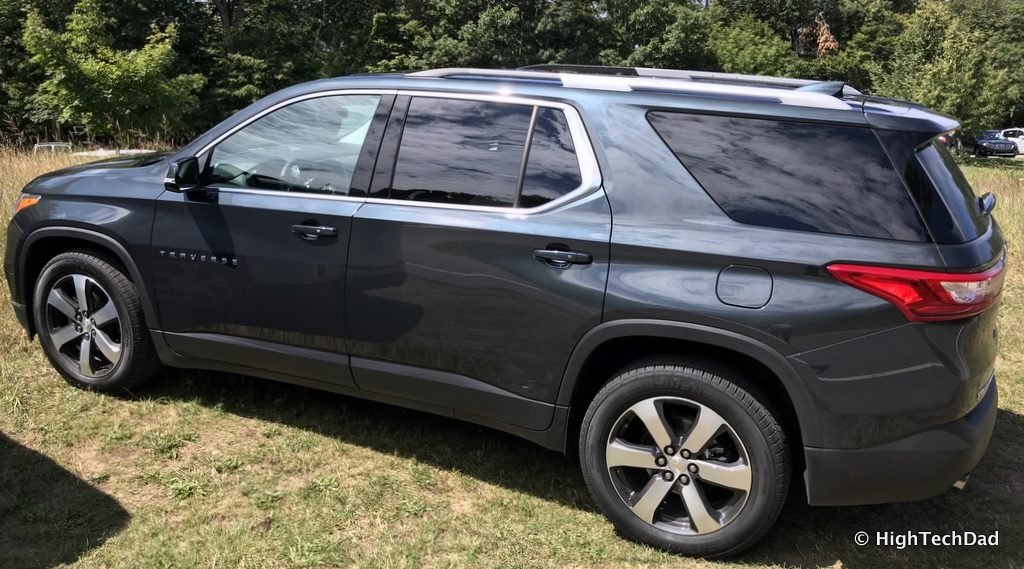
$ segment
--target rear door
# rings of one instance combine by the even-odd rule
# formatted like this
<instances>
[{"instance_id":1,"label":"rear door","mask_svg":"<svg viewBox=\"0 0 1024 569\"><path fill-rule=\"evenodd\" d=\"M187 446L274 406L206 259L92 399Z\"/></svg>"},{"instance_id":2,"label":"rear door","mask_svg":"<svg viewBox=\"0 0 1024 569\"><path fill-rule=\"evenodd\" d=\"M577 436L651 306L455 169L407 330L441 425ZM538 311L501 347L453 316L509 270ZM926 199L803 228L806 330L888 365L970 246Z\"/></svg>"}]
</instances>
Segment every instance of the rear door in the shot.
<instances>
[{"instance_id":1,"label":"rear door","mask_svg":"<svg viewBox=\"0 0 1024 569\"><path fill-rule=\"evenodd\" d=\"M156 298L169 345L180 354L333 383L352 385L344 341L344 291L351 218L365 198L374 159L394 95L364 92L317 94L290 101L240 127L199 154L205 187L185 194L166 192L158 199L152 240Z\"/></svg>"},{"instance_id":2,"label":"rear door","mask_svg":"<svg viewBox=\"0 0 1024 569\"><path fill-rule=\"evenodd\" d=\"M360 388L420 401L465 417L473 415L532 429L545 429L551 422L555 397L569 355L582 334L600 322L607 274L611 221L608 203L600 186L598 166L576 109L567 105L506 97L400 94L386 132L369 199L354 216L346 291L346 329L354 376Z\"/></svg>"}]
</instances>

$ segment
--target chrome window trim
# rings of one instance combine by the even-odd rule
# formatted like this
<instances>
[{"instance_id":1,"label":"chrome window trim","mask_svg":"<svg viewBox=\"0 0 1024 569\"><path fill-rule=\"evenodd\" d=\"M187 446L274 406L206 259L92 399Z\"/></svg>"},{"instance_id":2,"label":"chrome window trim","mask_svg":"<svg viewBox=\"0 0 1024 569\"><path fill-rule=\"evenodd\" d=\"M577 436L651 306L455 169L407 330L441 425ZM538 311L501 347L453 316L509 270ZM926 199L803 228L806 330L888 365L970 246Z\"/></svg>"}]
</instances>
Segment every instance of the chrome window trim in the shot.
<instances>
[{"instance_id":1,"label":"chrome window trim","mask_svg":"<svg viewBox=\"0 0 1024 569\"><path fill-rule=\"evenodd\" d=\"M501 213L519 216L542 213L579 199L599 189L602 183L600 168L594 150L579 112L574 106L566 103L535 98L501 94L469 93L386 89L342 89L303 94L272 105L233 127L202 147L194 156L198 158L204 155L225 139L259 119L279 109L304 100L338 95L390 95L454 99L526 105L560 110L566 118L573 143L581 178L581 185L562 196L543 205L532 208L522 208L417 202L397 199L343 196L310 192L296 192L234 187L211 186L211 189L231 193L308 198L416 207Z\"/></svg>"},{"instance_id":2,"label":"chrome window trim","mask_svg":"<svg viewBox=\"0 0 1024 569\"><path fill-rule=\"evenodd\" d=\"M220 192L232 194L248 194L264 196L277 197L310 198L316 199L342 201L363 203L368 200L362 197L357 197L324 193L281 190L248 188L231 187L211 185L209 188L214 189Z\"/></svg>"}]
</instances>

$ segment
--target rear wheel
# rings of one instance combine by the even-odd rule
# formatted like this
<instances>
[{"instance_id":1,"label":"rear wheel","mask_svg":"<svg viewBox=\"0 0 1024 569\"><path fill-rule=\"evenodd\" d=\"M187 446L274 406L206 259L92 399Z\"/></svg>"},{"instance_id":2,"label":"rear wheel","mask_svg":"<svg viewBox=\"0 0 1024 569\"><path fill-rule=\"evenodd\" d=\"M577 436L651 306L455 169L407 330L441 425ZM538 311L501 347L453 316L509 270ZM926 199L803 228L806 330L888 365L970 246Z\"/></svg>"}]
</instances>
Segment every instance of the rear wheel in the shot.
<instances>
[{"instance_id":1,"label":"rear wheel","mask_svg":"<svg viewBox=\"0 0 1024 569\"><path fill-rule=\"evenodd\" d=\"M77 387L108 392L122 392L149 379L159 370L160 364L150 340L135 285L116 268L105 260L91 253L75 251L61 254L50 260L42 270L34 292L34 320L45 354L64 379Z\"/></svg>"},{"instance_id":2,"label":"rear wheel","mask_svg":"<svg viewBox=\"0 0 1024 569\"><path fill-rule=\"evenodd\" d=\"M699 557L720 557L736 554L757 542L772 526L782 507L789 484L790 466L784 433L772 413L740 385L742 380L703 362L642 364L618 375L599 392L586 413L580 440L581 461L585 479L596 502L620 532L629 538L663 549Z\"/></svg>"}]
</instances>

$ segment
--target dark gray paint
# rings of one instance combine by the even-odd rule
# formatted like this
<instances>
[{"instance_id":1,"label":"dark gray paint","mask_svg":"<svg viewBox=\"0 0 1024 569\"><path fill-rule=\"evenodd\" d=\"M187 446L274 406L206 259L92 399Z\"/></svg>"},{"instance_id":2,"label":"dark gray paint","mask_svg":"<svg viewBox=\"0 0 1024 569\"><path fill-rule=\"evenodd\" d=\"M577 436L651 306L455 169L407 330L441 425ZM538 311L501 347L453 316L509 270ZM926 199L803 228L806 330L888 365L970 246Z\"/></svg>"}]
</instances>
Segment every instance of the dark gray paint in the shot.
<instances>
[{"instance_id":1,"label":"dark gray paint","mask_svg":"<svg viewBox=\"0 0 1024 569\"><path fill-rule=\"evenodd\" d=\"M738 265L730 265L722 269L719 274L716 289L717 296L722 303L733 306L755 309L765 306L771 298L773 283L770 273L761 268Z\"/></svg>"},{"instance_id":2,"label":"dark gray paint","mask_svg":"<svg viewBox=\"0 0 1024 569\"><path fill-rule=\"evenodd\" d=\"M344 291L351 219L361 202L318 198L299 193L274 192L240 193L226 189L220 191L181 193L166 192L157 199L151 251L154 294L166 331L226 334L342 353L346 352L344 333ZM339 236L307 241L292 232L292 224L324 225L338 229ZM209 254L238 260L238 266L169 257L170 252Z\"/></svg>"},{"instance_id":3,"label":"dark gray paint","mask_svg":"<svg viewBox=\"0 0 1024 569\"><path fill-rule=\"evenodd\" d=\"M487 212L372 203L363 205L353 220L352 239L347 284L346 311L348 315L346 335L352 355L454 372L484 381L518 395L551 402L558 388L560 373L580 336L601 322L601 309L608 269L608 241L612 223L606 199L599 190L587 197L550 212L526 216L502 212ZM593 263L558 269L534 258L533 250L555 243L592 254Z\"/></svg>"},{"instance_id":4,"label":"dark gray paint","mask_svg":"<svg viewBox=\"0 0 1024 569\"><path fill-rule=\"evenodd\" d=\"M66 236L38 232L86 230L91 242L119 256L139 285L160 356L167 364L236 371L399 404L493 426L563 450L578 373L589 356L610 340L638 335L680 339L723 347L759 360L778 377L793 403L808 458L808 479L838 476L844 460L817 460L823 450L879 448L925 430L942 430L972 411L982 432L993 409L974 410L977 391L990 374L995 352L995 313L942 325L910 325L891 304L835 281L822 268L837 261L968 271L990 266L1005 254L1002 237L994 223L979 239L960 245L897 242L786 231L740 224L726 217L649 127L643 116L652 108L912 130L925 138L950 127L949 119L876 101L844 112L671 94L586 91L532 83L502 82L513 94L569 103L580 111L600 161L603 189L546 213L527 216L308 198L294 195L212 193L164 194L165 159L121 160L65 170L33 181L26 191L45 195L41 203L18 214L9 227L5 270L15 304L30 302L24 267L42 240ZM301 94L346 88L431 90L494 94L495 82L412 78L386 75L318 81L293 87L261 100L190 143L169 159L192 155L224 132L271 105ZM721 302L719 275L732 264L756 267L772 275L771 299L757 310ZM595 262L557 270L535 259L531 252L554 241L591 254ZM366 390L355 387L344 362L351 356L404 367L405 377L365 374ZM336 243L302 243L288 228L309 219L340 229ZM161 258L159 250L229 253L240 260L237 268ZM475 410L464 407L467 392L490 393ZM282 355L271 363L249 356L253 349ZM401 396L399 386L422 380L408 391L430 401ZM507 413L517 405L529 410L519 419ZM949 463L959 467L976 461L974 455ZM434 385L438 394L424 395L421 386Z\"/></svg>"}]
</instances>

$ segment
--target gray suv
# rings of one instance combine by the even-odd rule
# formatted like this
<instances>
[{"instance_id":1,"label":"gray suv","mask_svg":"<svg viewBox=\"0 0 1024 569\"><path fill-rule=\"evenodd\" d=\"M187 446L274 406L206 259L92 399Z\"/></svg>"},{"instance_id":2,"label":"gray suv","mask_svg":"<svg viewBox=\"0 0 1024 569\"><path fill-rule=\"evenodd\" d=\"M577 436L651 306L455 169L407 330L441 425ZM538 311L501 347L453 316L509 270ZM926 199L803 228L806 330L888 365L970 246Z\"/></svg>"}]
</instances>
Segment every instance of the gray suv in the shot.
<instances>
[{"instance_id":1,"label":"gray suv","mask_svg":"<svg viewBox=\"0 0 1024 569\"><path fill-rule=\"evenodd\" d=\"M248 107L174 153L100 162L48 174L28 184L8 229L5 271L18 317L68 383L113 394L131 390L165 366L227 370L410 407L500 429L578 458L594 500L623 536L661 548L704 558L735 554L757 542L771 527L794 484L812 505L872 504L932 497L965 479L986 449L996 416L996 307L1003 283L1005 247L988 195L978 198L936 137L957 127L957 121L909 103L869 97L839 83L652 69L543 66L517 70L448 69L321 80L288 88Z\"/></svg>"}]
</instances>

